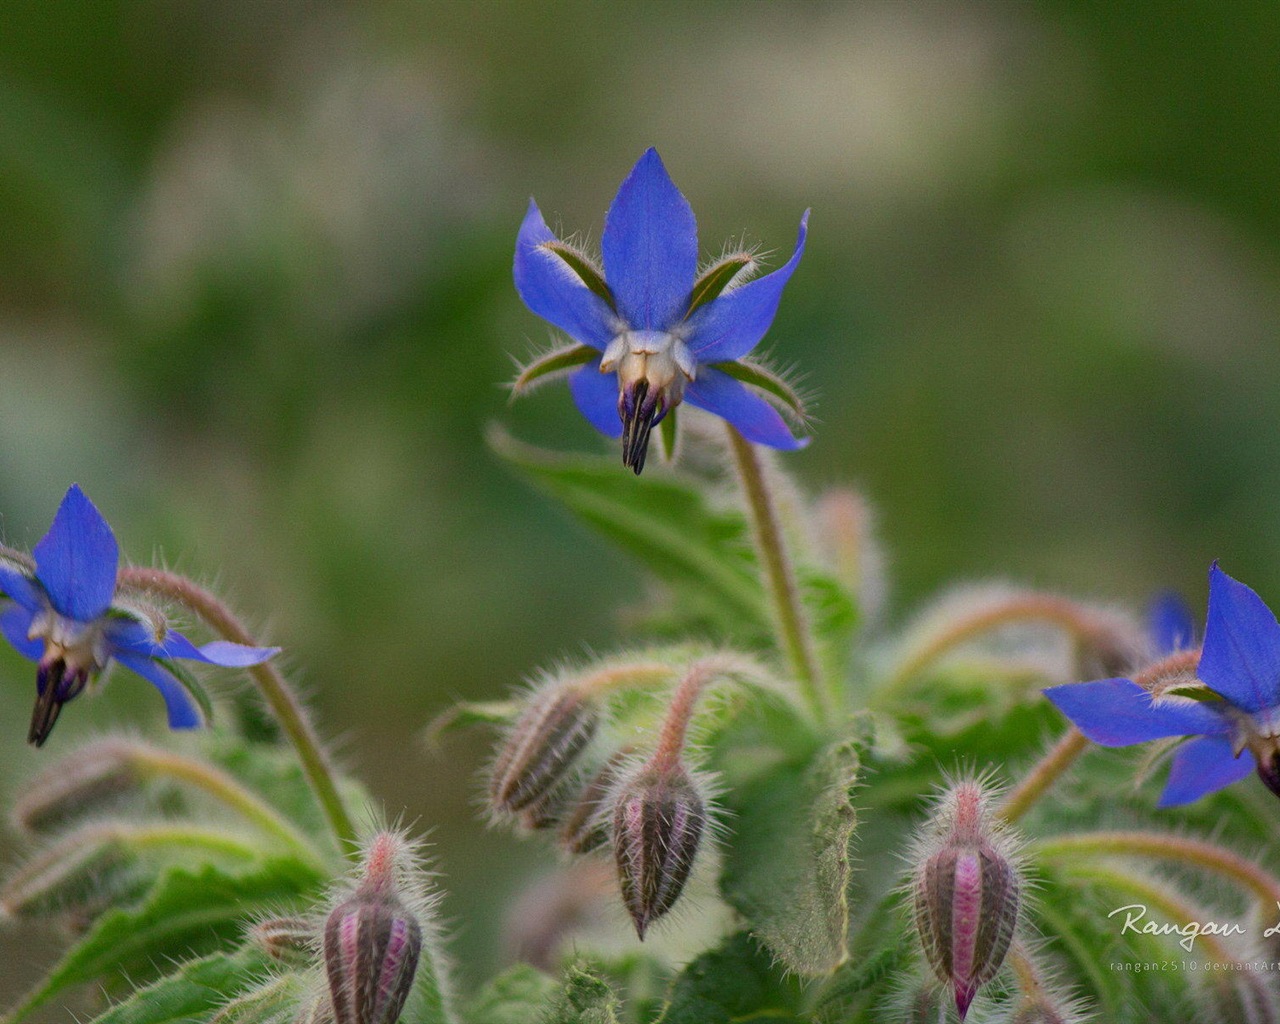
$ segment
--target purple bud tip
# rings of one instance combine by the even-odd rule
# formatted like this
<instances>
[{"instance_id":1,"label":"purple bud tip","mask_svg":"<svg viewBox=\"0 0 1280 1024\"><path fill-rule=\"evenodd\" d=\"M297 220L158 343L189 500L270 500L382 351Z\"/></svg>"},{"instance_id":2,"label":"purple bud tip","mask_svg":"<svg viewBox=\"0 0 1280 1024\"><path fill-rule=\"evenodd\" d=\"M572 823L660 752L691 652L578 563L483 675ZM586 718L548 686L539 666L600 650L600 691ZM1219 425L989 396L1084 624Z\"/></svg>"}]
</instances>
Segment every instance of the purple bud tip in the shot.
<instances>
[{"instance_id":1,"label":"purple bud tip","mask_svg":"<svg viewBox=\"0 0 1280 1024\"><path fill-rule=\"evenodd\" d=\"M651 923L668 912L680 896L689 877L706 823L705 803L684 766L658 767L646 764L620 786L613 812L613 837L615 858L622 897L641 941Z\"/></svg>"}]
</instances>

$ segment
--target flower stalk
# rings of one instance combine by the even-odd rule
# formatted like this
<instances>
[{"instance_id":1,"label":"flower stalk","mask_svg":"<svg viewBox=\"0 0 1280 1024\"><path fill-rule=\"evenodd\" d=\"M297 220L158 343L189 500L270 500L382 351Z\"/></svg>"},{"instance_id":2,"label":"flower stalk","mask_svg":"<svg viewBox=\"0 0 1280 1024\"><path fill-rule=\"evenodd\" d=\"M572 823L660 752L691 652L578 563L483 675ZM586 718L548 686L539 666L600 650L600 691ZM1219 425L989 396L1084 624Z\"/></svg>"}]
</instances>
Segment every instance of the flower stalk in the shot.
<instances>
[{"instance_id":1,"label":"flower stalk","mask_svg":"<svg viewBox=\"0 0 1280 1024\"><path fill-rule=\"evenodd\" d=\"M753 536L771 601L779 643L804 699L819 722L828 720L833 712L832 701L824 691L815 651L811 626L802 604L793 562L784 537L775 501L768 484L760 456L752 443L730 424L727 431L742 491L753 527Z\"/></svg>"},{"instance_id":2,"label":"flower stalk","mask_svg":"<svg viewBox=\"0 0 1280 1024\"><path fill-rule=\"evenodd\" d=\"M333 770L310 721L296 695L273 663L268 662L248 667L249 672L283 731L295 749L301 765L338 844L349 856L354 852L357 835L354 823L338 790ZM170 599L191 611L226 640L243 644L252 644L250 634L228 607L212 594L189 579L162 569L131 567L120 570L120 582Z\"/></svg>"}]
</instances>

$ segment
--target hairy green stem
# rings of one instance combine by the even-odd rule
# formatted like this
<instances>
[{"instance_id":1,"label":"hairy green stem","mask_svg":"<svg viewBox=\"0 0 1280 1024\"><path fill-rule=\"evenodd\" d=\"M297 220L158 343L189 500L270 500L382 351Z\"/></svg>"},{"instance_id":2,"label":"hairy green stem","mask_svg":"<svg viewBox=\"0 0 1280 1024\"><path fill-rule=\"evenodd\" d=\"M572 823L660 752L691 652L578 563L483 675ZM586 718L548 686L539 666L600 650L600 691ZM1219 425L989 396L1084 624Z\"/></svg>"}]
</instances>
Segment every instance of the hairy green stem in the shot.
<instances>
[{"instance_id":1,"label":"hairy green stem","mask_svg":"<svg viewBox=\"0 0 1280 1024\"><path fill-rule=\"evenodd\" d=\"M745 439L732 425L726 427L742 490L753 526L753 535L771 600L779 642L804 698L820 721L828 719L833 709L823 689L810 625L802 605L793 563L784 538L776 507L759 454L753 444Z\"/></svg>"},{"instance_id":2,"label":"hairy green stem","mask_svg":"<svg viewBox=\"0 0 1280 1024\"><path fill-rule=\"evenodd\" d=\"M1028 774L1003 800L996 813L1007 822L1012 823L1018 820L1035 802L1070 766L1089 745L1089 740L1073 725L1031 770Z\"/></svg>"},{"instance_id":3,"label":"hairy green stem","mask_svg":"<svg viewBox=\"0 0 1280 1024\"><path fill-rule=\"evenodd\" d=\"M271 661L247 668L277 721L295 749L301 765L340 848L349 856L355 856L357 832L337 787L334 773L311 723L295 693ZM255 641L237 618L219 599L187 578L164 570L145 568L127 568L120 571L119 582L171 599L194 613L226 640L253 646Z\"/></svg>"},{"instance_id":4,"label":"hairy green stem","mask_svg":"<svg viewBox=\"0 0 1280 1024\"><path fill-rule=\"evenodd\" d=\"M211 765L157 748L143 745L130 745L125 756L142 771L183 781L206 792L267 833L282 841L315 865L319 866L317 853L308 841L269 805L243 786L234 778Z\"/></svg>"},{"instance_id":5,"label":"hairy green stem","mask_svg":"<svg viewBox=\"0 0 1280 1024\"><path fill-rule=\"evenodd\" d=\"M1034 842L1029 849L1033 856L1051 859L1120 855L1171 860L1214 873L1235 883L1267 905L1280 905L1280 880L1253 862L1215 843L1179 835L1139 831L1099 831L1058 836Z\"/></svg>"}]
</instances>

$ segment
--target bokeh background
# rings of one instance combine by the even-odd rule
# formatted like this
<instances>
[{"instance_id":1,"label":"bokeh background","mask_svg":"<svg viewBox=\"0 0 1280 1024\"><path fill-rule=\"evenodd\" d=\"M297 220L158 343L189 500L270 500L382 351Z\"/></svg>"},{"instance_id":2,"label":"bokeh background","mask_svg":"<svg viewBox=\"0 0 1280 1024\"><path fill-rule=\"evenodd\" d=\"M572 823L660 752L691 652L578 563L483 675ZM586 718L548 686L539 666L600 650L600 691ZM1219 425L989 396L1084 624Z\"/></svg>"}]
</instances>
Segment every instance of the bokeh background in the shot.
<instances>
[{"instance_id":1,"label":"bokeh background","mask_svg":"<svg viewBox=\"0 0 1280 1024\"><path fill-rule=\"evenodd\" d=\"M696 209L707 254L731 237L786 253L803 209L813 207L810 246L770 337L775 355L802 368L819 399L815 444L787 461L810 487L852 480L876 504L892 570L891 615L900 618L946 581L994 576L1137 604L1156 588L1177 587L1200 609L1210 559L1280 603L1280 9L1273 3L581 3L246 0L9 0L0 36L0 526L8 543L25 548L40 538L66 485L78 480L108 516L133 561L157 559L219 583L298 668L324 730L392 813L431 829L466 984L500 961L499 921L542 853L477 825L473 808L484 737L451 738L442 757L424 748L419 728L456 697L498 697L536 666L619 641L618 609L641 593L634 568L509 474L484 447L486 423L559 447L606 450L557 387L510 408L501 382L549 333L519 302L509 279L514 234L531 193L554 223L598 237L605 208L632 161L654 144ZM161 711L146 685L121 675L100 698L70 707L50 745L64 753L113 721L155 728ZM7 792L51 754L22 745L33 688L30 666L0 651L0 765ZM58 945L32 927L0 935L0 1003L34 979Z\"/></svg>"}]
</instances>

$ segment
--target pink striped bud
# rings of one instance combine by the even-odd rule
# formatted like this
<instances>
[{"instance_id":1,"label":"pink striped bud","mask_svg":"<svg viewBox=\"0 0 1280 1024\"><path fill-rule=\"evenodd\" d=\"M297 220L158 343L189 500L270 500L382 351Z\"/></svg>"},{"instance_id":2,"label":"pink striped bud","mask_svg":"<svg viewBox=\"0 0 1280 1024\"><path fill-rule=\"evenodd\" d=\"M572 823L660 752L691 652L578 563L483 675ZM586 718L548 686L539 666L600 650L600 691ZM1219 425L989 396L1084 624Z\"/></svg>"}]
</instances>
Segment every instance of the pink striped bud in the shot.
<instances>
[{"instance_id":1,"label":"pink striped bud","mask_svg":"<svg viewBox=\"0 0 1280 1024\"><path fill-rule=\"evenodd\" d=\"M422 931L419 922L397 894L396 857L401 841L393 833L380 833L373 841L365 864L364 877L353 896L338 905L328 917L324 930L323 946L335 1024L395 1024L410 993L422 946Z\"/></svg>"},{"instance_id":2,"label":"pink striped bud","mask_svg":"<svg viewBox=\"0 0 1280 1024\"><path fill-rule=\"evenodd\" d=\"M978 988L992 979L1002 965L1017 925L1022 881L1010 841L990 819L982 786L973 781L962 781L950 787L917 847L917 866L912 883L916 925L926 957L940 980L951 986L960 1018L963 1022Z\"/></svg>"},{"instance_id":3,"label":"pink striped bud","mask_svg":"<svg viewBox=\"0 0 1280 1024\"><path fill-rule=\"evenodd\" d=\"M682 762L653 759L621 779L613 804L613 846L622 896L641 940L651 922L668 912L679 897L689 877L707 821L706 804L695 781Z\"/></svg>"},{"instance_id":4,"label":"pink striped bud","mask_svg":"<svg viewBox=\"0 0 1280 1024\"><path fill-rule=\"evenodd\" d=\"M599 714L596 704L575 685L552 686L534 695L508 734L493 765L490 793L492 802L497 809L516 814L534 804L553 790L589 743L598 726Z\"/></svg>"}]
</instances>

